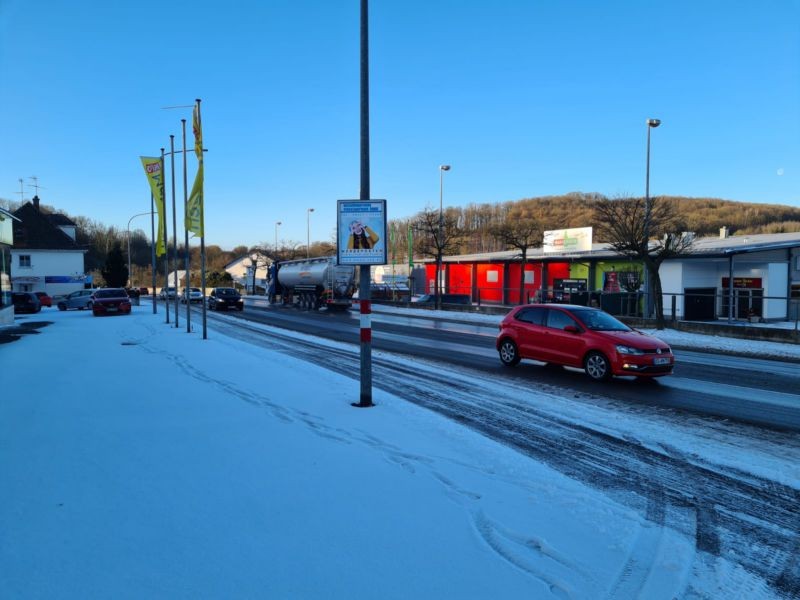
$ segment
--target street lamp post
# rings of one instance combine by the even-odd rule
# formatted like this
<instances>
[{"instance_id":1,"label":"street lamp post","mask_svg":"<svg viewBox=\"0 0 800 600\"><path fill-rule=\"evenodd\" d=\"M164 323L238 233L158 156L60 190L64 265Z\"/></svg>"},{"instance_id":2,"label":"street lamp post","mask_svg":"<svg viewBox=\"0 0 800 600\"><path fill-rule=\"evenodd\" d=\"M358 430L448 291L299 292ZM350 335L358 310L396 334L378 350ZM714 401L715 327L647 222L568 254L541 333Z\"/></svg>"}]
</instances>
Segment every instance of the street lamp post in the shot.
<instances>
[{"instance_id":1,"label":"street lamp post","mask_svg":"<svg viewBox=\"0 0 800 600\"><path fill-rule=\"evenodd\" d=\"M314 208L308 208L307 211L307 258L311 257L310 256L310 213L314 212Z\"/></svg>"},{"instance_id":2,"label":"street lamp post","mask_svg":"<svg viewBox=\"0 0 800 600\"><path fill-rule=\"evenodd\" d=\"M277 257L278 249L278 227L283 224L282 223L281 221L276 221L275 224L275 246L274 244L276 257Z\"/></svg>"},{"instance_id":3,"label":"street lamp post","mask_svg":"<svg viewBox=\"0 0 800 600\"><path fill-rule=\"evenodd\" d=\"M650 145L651 129L658 127L662 122L658 119L651 119L646 120L647 128L646 170L645 222L644 227L644 239L645 251L649 253L650 226L651 214L651 201L649 191L650 167ZM651 288L651 278L647 269L647 296L646 305L648 318L652 313L653 304L654 300Z\"/></svg>"},{"instance_id":4,"label":"street lamp post","mask_svg":"<svg viewBox=\"0 0 800 600\"><path fill-rule=\"evenodd\" d=\"M137 217L149 215L152 213L150 211L145 213L141 213L134 215L129 219L127 227L127 244L128 266L128 282L130 288L132 283L131 268L131 260L130 229L130 225L132 220Z\"/></svg>"},{"instance_id":5,"label":"street lamp post","mask_svg":"<svg viewBox=\"0 0 800 600\"><path fill-rule=\"evenodd\" d=\"M436 300L436 308L441 310L441 287L440 283L442 267L443 213L443 173L451 169L451 165L439 165L440 175L440 206L438 228L437 253L437 262L435 288Z\"/></svg>"}]
</instances>

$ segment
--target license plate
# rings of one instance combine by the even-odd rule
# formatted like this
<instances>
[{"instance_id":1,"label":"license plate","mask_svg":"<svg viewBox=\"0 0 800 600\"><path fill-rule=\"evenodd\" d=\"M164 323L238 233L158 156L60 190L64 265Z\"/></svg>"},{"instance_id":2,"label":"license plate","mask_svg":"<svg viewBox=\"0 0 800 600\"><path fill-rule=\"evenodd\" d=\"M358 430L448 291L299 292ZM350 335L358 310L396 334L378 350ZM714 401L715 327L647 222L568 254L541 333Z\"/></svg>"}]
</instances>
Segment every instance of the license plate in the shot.
<instances>
[{"instance_id":1,"label":"license plate","mask_svg":"<svg viewBox=\"0 0 800 600\"><path fill-rule=\"evenodd\" d=\"M115 312L119 309L116 307L108 307L106 308L107 312Z\"/></svg>"},{"instance_id":2,"label":"license plate","mask_svg":"<svg viewBox=\"0 0 800 600\"><path fill-rule=\"evenodd\" d=\"M654 359L654 364L657 365L663 365L668 364L670 363L670 359L666 357L660 357Z\"/></svg>"}]
</instances>

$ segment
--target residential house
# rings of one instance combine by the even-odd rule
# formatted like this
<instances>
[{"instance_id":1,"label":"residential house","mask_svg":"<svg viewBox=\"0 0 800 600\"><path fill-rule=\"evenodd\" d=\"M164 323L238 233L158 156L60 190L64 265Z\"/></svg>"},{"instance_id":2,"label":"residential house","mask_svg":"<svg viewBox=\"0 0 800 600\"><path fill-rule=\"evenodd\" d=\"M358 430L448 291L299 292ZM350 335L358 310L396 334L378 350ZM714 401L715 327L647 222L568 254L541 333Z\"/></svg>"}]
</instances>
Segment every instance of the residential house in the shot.
<instances>
[{"instance_id":1,"label":"residential house","mask_svg":"<svg viewBox=\"0 0 800 600\"><path fill-rule=\"evenodd\" d=\"M13 228L14 222L19 220L5 209L0 208L0 326L12 324L14 320L14 311L11 296L12 289L11 284L11 249L13 241Z\"/></svg>"},{"instance_id":2,"label":"residential house","mask_svg":"<svg viewBox=\"0 0 800 600\"><path fill-rule=\"evenodd\" d=\"M49 214L40 210L38 195L34 196L33 201L26 203L12 214L20 221L15 224L11 252L11 281L14 291L43 291L52 296L64 295L83 288L88 281L85 273L84 260L87 250L80 247L76 240L77 225L63 214Z\"/></svg>"}]
</instances>

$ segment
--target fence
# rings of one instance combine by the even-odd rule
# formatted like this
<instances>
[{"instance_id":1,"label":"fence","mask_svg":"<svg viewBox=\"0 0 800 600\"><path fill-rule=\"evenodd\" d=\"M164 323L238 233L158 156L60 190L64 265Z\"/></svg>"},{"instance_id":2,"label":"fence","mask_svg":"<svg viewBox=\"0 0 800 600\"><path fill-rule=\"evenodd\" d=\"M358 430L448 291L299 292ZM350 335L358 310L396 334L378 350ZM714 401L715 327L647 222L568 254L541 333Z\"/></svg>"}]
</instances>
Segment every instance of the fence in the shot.
<instances>
[{"instance_id":1,"label":"fence","mask_svg":"<svg viewBox=\"0 0 800 600\"><path fill-rule=\"evenodd\" d=\"M664 317L669 321L707 321L724 320L761 322L766 321L800 321L800 296L763 296L759 290L734 289L731 303L731 296L727 289L717 290L712 289L708 291L662 292ZM645 318L647 302L645 292L615 292L593 291L565 292L549 289L545 296L540 289L528 295L526 302L563 303L598 307L616 316ZM472 289L462 289L451 285L447 293L469 293L477 305L500 306L505 304L497 299L519 297L519 288L478 288L475 294Z\"/></svg>"}]
</instances>

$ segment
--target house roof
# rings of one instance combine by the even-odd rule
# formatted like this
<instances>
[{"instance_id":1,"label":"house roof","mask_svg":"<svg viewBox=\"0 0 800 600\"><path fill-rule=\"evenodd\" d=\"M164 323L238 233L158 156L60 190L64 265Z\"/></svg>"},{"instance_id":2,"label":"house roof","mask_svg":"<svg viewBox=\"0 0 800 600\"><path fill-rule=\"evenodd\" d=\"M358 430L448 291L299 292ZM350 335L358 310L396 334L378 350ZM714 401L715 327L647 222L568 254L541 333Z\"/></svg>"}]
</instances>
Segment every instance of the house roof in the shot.
<instances>
[{"instance_id":1,"label":"house roof","mask_svg":"<svg viewBox=\"0 0 800 600\"><path fill-rule=\"evenodd\" d=\"M4 209L0 207L0 221L4 220L4 217L10 218L16 221L20 220L11 213Z\"/></svg>"},{"instance_id":2,"label":"house roof","mask_svg":"<svg viewBox=\"0 0 800 600\"><path fill-rule=\"evenodd\" d=\"M36 209L32 203L27 202L12 214L21 221L14 227L13 244L14 249L74 250L81 250L82 248L50 219L51 215L45 214Z\"/></svg>"},{"instance_id":3,"label":"house roof","mask_svg":"<svg viewBox=\"0 0 800 600\"><path fill-rule=\"evenodd\" d=\"M77 224L65 215L57 213L53 213L45 215L51 223L57 226L70 226L77 227Z\"/></svg>"}]
</instances>

